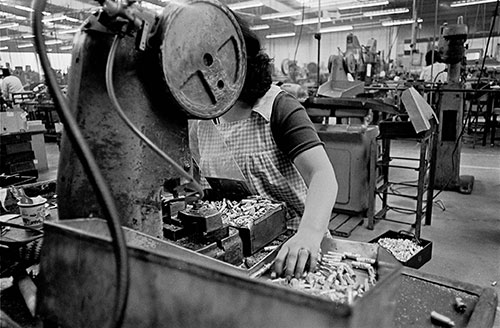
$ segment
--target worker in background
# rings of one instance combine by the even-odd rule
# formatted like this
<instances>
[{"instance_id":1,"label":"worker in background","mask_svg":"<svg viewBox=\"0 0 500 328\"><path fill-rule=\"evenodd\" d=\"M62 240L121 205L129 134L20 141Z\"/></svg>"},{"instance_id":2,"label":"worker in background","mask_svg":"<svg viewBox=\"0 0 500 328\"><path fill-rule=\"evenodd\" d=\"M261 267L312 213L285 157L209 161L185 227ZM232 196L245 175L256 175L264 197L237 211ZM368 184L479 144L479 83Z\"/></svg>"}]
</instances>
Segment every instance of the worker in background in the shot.
<instances>
[{"instance_id":1,"label":"worker in background","mask_svg":"<svg viewBox=\"0 0 500 328\"><path fill-rule=\"evenodd\" d=\"M233 161L253 193L286 203L288 211L287 227L297 231L282 247L276 258L274 270L279 274L284 273L288 276L301 276L308 266L312 271L317 264L321 241L328 232L328 225L337 195L338 187L334 170L314 127L305 110L296 98L272 84L271 75L272 60L262 50L260 40L250 29L248 23L235 15L240 25L245 40L247 57L247 72L243 88L239 98L230 110L216 120L195 121L190 128L190 141L194 159L199 165L202 177L218 177L219 172L225 173L236 169L228 167L227 163Z\"/></svg>"},{"instance_id":2,"label":"worker in background","mask_svg":"<svg viewBox=\"0 0 500 328\"><path fill-rule=\"evenodd\" d=\"M441 57L438 51L431 50L427 52L425 57L426 65L421 72L420 79L429 82L439 82L443 83L447 81L447 65L441 61Z\"/></svg>"},{"instance_id":3,"label":"worker in background","mask_svg":"<svg viewBox=\"0 0 500 328\"><path fill-rule=\"evenodd\" d=\"M24 88L20 79L16 76L11 74L9 68L3 68L2 71L3 80L2 80L0 88L1 89L2 97L7 101L12 101L12 93L20 93L25 92Z\"/></svg>"}]
</instances>

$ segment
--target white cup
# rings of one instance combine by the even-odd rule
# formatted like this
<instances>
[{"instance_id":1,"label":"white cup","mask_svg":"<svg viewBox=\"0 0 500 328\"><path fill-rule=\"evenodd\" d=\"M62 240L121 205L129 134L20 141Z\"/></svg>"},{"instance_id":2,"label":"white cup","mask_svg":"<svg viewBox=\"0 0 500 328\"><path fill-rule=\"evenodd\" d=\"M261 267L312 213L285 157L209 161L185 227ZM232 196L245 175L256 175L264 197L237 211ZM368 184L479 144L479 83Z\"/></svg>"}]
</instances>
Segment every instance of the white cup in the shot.
<instances>
[{"instance_id":1,"label":"white cup","mask_svg":"<svg viewBox=\"0 0 500 328\"><path fill-rule=\"evenodd\" d=\"M46 215L46 206L47 199L41 197L33 198L34 203L30 204L18 203L19 208L22 219L25 226L33 228L41 228L43 225L44 219Z\"/></svg>"}]
</instances>

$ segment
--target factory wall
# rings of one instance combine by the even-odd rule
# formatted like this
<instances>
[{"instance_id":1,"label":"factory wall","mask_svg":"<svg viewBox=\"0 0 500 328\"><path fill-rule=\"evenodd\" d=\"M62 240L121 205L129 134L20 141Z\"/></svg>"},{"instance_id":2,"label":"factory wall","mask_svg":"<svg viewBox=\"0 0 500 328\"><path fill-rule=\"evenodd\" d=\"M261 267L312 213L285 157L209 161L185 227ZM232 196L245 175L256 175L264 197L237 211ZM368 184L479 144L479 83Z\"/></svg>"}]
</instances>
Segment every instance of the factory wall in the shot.
<instances>
[{"instance_id":1,"label":"factory wall","mask_svg":"<svg viewBox=\"0 0 500 328\"><path fill-rule=\"evenodd\" d=\"M6 62L7 64L8 62L13 70L15 66L21 66L24 70L26 65L30 65L33 70L42 73L42 69L38 57L35 52L0 52L0 67L5 67ZM71 53L47 53L52 66L56 70L61 70L63 74L67 72L71 63Z\"/></svg>"}]
</instances>

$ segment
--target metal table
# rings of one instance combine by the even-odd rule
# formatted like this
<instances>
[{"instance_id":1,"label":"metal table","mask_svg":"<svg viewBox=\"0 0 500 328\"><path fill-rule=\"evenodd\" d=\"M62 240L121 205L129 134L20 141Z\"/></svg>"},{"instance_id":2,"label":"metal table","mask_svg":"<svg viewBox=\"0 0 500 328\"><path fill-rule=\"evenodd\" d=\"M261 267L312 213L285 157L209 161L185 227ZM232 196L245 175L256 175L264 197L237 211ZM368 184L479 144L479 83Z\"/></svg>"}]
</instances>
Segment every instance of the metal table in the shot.
<instances>
[{"instance_id":1,"label":"metal table","mask_svg":"<svg viewBox=\"0 0 500 328\"><path fill-rule=\"evenodd\" d=\"M483 288L476 285L451 280L447 278L420 272L414 269L404 267L403 272L403 281L399 292L395 317L394 321L395 327L438 327L431 322L431 312L435 311L448 317L454 322L456 328L464 327L471 328L487 328L493 326L498 299L497 295L494 289L490 288ZM466 310L463 314L454 310L455 297L461 297L467 306Z\"/></svg>"}]
</instances>

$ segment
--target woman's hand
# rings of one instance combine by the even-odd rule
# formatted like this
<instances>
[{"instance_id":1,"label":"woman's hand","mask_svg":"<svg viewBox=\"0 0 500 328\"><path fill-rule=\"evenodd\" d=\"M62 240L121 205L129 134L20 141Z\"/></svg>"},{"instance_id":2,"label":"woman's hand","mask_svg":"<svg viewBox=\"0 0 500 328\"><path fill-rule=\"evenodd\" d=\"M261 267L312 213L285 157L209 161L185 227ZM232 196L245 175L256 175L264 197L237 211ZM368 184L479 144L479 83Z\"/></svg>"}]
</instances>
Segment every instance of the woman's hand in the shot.
<instances>
[{"instance_id":1,"label":"woman's hand","mask_svg":"<svg viewBox=\"0 0 500 328\"><path fill-rule=\"evenodd\" d=\"M320 248L320 244L323 238L324 234L316 231L302 231L300 230L282 246L276 258L274 269L277 274L280 275L285 271L285 276L294 276L298 278L302 276L306 268L310 271L314 271L317 264ZM308 269L307 267L307 263L309 263Z\"/></svg>"}]
</instances>

